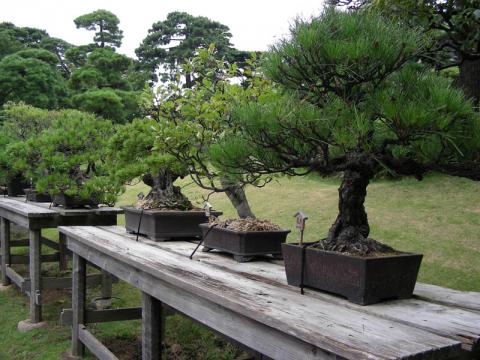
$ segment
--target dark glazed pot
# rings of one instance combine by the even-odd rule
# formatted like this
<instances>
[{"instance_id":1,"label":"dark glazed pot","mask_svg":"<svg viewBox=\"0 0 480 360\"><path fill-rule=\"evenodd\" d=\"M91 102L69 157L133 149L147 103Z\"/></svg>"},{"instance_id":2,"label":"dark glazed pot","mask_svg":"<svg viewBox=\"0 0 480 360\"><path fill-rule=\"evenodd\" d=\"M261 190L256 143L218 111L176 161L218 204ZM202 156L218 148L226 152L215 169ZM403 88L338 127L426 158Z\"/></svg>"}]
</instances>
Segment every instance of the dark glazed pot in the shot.
<instances>
[{"instance_id":1,"label":"dark glazed pot","mask_svg":"<svg viewBox=\"0 0 480 360\"><path fill-rule=\"evenodd\" d=\"M93 200L87 199L83 199L77 196L72 196L61 193L59 194L53 195L53 206L61 206L66 209L83 208L89 207L87 208L97 208L99 203L95 203Z\"/></svg>"},{"instance_id":2,"label":"dark glazed pot","mask_svg":"<svg viewBox=\"0 0 480 360\"><path fill-rule=\"evenodd\" d=\"M290 230L268 231L238 231L213 227L210 228L209 223L200 225L203 236L204 251L216 249L232 254L237 262L244 262L252 260L257 256L272 255L276 258L280 258L282 250L281 247L285 241Z\"/></svg>"},{"instance_id":3,"label":"dark glazed pot","mask_svg":"<svg viewBox=\"0 0 480 360\"><path fill-rule=\"evenodd\" d=\"M371 304L391 299L404 299L412 296L422 257L421 254L402 253L398 255L371 257L363 257L348 255L337 252L324 251L313 248L306 247L303 268L304 273L303 284L308 287L344 296L351 302L363 305ZM282 248L288 285L301 286L302 260L302 247L297 244L283 244Z\"/></svg>"},{"instance_id":4,"label":"dark glazed pot","mask_svg":"<svg viewBox=\"0 0 480 360\"><path fill-rule=\"evenodd\" d=\"M10 180L7 184L7 193L9 197L13 197L20 196L24 195L24 189L31 187L27 180L20 175L21 176L17 176Z\"/></svg>"},{"instance_id":5,"label":"dark glazed pot","mask_svg":"<svg viewBox=\"0 0 480 360\"><path fill-rule=\"evenodd\" d=\"M48 194L44 193L40 193L34 189L28 188L29 189L24 189L24 191L26 195L26 200L30 202L51 202L52 200L51 196Z\"/></svg>"},{"instance_id":6,"label":"dark glazed pot","mask_svg":"<svg viewBox=\"0 0 480 360\"><path fill-rule=\"evenodd\" d=\"M139 232L140 235L144 235L153 240L157 241L161 241L186 238L201 238L201 232L199 224L207 222L208 218L203 211L169 211L150 209L152 210L143 210L130 207L124 207L125 217L125 226L127 231L131 233L135 233ZM212 211L212 216L220 216L223 212L216 211Z\"/></svg>"}]
</instances>

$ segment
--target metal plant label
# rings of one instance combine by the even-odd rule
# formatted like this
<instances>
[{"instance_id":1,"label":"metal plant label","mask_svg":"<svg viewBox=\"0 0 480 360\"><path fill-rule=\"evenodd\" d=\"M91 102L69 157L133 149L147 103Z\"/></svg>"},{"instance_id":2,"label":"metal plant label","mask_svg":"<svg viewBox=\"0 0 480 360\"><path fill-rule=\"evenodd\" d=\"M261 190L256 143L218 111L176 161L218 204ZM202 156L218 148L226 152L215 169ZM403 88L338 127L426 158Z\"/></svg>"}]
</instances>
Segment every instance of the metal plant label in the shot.
<instances>
[{"instance_id":1,"label":"metal plant label","mask_svg":"<svg viewBox=\"0 0 480 360\"><path fill-rule=\"evenodd\" d=\"M211 211L213 208L213 206L207 201L205 201L203 209L204 209L205 213L208 218L211 216Z\"/></svg>"},{"instance_id":2,"label":"metal plant label","mask_svg":"<svg viewBox=\"0 0 480 360\"><path fill-rule=\"evenodd\" d=\"M308 218L305 213L301 212L303 211L298 211L294 216L296 219L296 226L300 231L300 245L303 245L303 238L304 234L305 226L306 221Z\"/></svg>"}]
</instances>

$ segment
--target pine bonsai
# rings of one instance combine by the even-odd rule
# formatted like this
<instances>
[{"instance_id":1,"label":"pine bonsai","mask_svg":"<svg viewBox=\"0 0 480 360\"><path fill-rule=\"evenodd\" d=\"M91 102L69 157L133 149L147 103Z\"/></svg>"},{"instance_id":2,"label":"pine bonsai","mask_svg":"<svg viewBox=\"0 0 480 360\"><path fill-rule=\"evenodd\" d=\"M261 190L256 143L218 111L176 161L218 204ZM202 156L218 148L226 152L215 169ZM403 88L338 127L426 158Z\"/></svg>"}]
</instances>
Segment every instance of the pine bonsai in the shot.
<instances>
[{"instance_id":1,"label":"pine bonsai","mask_svg":"<svg viewBox=\"0 0 480 360\"><path fill-rule=\"evenodd\" d=\"M421 33L397 22L363 12L344 12L328 9L318 17L307 21L297 20L291 31L291 36L271 48L265 59L264 71L279 87L278 94L268 99L246 102L237 108L232 119L232 125L237 131L222 143L212 147L210 156L234 173L246 175L251 183L267 174L303 175L310 172L317 172L323 175L342 172L343 180L339 190L339 213L326 238L319 243L319 247L326 250L364 254L375 252L389 252L393 250L369 238L370 228L364 205L368 183L378 174L385 171L399 175L412 175L420 179L426 171L435 169L436 160L454 151L478 151L480 143L479 119L461 91L453 88L447 79L437 76L434 72L411 60L424 50L425 44Z\"/></svg>"},{"instance_id":2,"label":"pine bonsai","mask_svg":"<svg viewBox=\"0 0 480 360\"><path fill-rule=\"evenodd\" d=\"M29 139L37 136L41 131L50 126L55 116L56 112L37 108L23 103L6 103L3 108L0 115L1 119L0 132L0 184L6 184L13 180L30 179L31 175L28 171L28 167L25 158L16 156L18 152L24 153L25 142Z\"/></svg>"},{"instance_id":3,"label":"pine bonsai","mask_svg":"<svg viewBox=\"0 0 480 360\"><path fill-rule=\"evenodd\" d=\"M23 161L24 165L33 179L39 192L54 195L63 194L75 199L80 199L92 205L101 204L114 205L118 189L109 182L105 161L107 142L114 132L114 128L111 122L76 110L62 110L57 112L51 126L45 129L35 136L29 139L21 146L24 152L17 152L19 161Z\"/></svg>"},{"instance_id":4,"label":"pine bonsai","mask_svg":"<svg viewBox=\"0 0 480 360\"><path fill-rule=\"evenodd\" d=\"M155 148L155 133L153 129L159 124L155 119L136 119L131 123L120 126L115 134L111 139L108 146L108 156L112 182L118 186L122 186L136 180L140 179L151 188L150 192L137 203L137 207L145 209L165 209L190 210L194 207L189 200L181 193L180 188L174 185L175 180L186 175L186 168L172 156L164 153Z\"/></svg>"}]
</instances>

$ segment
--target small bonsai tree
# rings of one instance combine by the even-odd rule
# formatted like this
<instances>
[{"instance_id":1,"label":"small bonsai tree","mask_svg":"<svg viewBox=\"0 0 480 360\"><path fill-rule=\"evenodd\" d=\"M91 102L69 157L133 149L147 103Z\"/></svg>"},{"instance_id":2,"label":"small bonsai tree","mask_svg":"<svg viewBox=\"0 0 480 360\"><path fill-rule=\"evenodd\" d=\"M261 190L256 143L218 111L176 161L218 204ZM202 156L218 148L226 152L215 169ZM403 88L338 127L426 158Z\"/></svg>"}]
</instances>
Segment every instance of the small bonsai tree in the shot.
<instances>
[{"instance_id":1,"label":"small bonsai tree","mask_svg":"<svg viewBox=\"0 0 480 360\"><path fill-rule=\"evenodd\" d=\"M175 180L187 174L185 166L177 161L174 157L154 148L155 136L154 127L158 125L157 120L145 118L146 119L136 119L131 123L118 127L116 134L110 139L108 147L108 159L112 182L117 186L122 186L136 180L140 179L151 188L148 194L137 203L137 207L145 209L166 209L191 210L193 206L186 196L182 194L180 188L174 185Z\"/></svg>"},{"instance_id":2,"label":"small bonsai tree","mask_svg":"<svg viewBox=\"0 0 480 360\"><path fill-rule=\"evenodd\" d=\"M421 33L374 14L341 12L330 9L310 21L297 20L291 31L291 37L272 47L265 60L264 69L267 75L281 86L282 92L265 101L247 102L237 108L234 113L232 126L238 131L211 149L211 156L233 173L249 175L251 181L268 174L277 173L300 175L314 171L324 175L343 171L343 180L339 190L339 213L324 240L320 241L320 247L326 250L364 254L375 252L388 252L392 249L369 238L370 228L364 205L368 184L376 174L384 170L400 175L413 175L420 179L426 171L434 169L435 160L467 144L478 151L480 143L479 120L461 91L453 88L448 80L438 76L432 71L410 61L422 51L424 43Z\"/></svg>"},{"instance_id":3,"label":"small bonsai tree","mask_svg":"<svg viewBox=\"0 0 480 360\"><path fill-rule=\"evenodd\" d=\"M28 172L34 180L37 190L51 195L64 194L71 197L86 200L94 204L103 204L114 205L118 189L110 183L105 164L106 148L108 140L114 132L114 127L110 121L98 118L93 115L75 110L62 110L57 112L52 124L34 137L27 140L23 147L24 151L19 157L26 167L29 165Z\"/></svg>"},{"instance_id":4,"label":"small bonsai tree","mask_svg":"<svg viewBox=\"0 0 480 360\"><path fill-rule=\"evenodd\" d=\"M30 179L31 175L28 170L23 157L19 158L15 153L22 152L26 141L31 138L35 137L43 130L49 127L57 113L55 112L37 108L23 103L6 103L0 114L1 119L0 132L0 184L6 184L14 179Z\"/></svg>"},{"instance_id":5,"label":"small bonsai tree","mask_svg":"<svg viewBox=\"0 0 480 360\"><path fill-rule=\"evenodd\" d=\"M229 173L219 165L213 166L209 157L209 147L224 138L230 130L230 116L233 106L242 99L254 100L264 93L269 91L269 83L255 72L255 58L247 60L247 65L240 71L235 64L230 64L216 56L215 46L211 45L208 49L198 49L196 56L185 64L176 74L177 83L171 83L159 92L160 96L157 116L161 119L157 127L158 131L156 147L173 156L186 167L191 178L199 187L215 192L225 192L238 214L240 218L255 218L247 199L241 179L237 179L237 175ZM189 87L184 87L181 80L190 75Z\"/></svg>"}]
</instances>

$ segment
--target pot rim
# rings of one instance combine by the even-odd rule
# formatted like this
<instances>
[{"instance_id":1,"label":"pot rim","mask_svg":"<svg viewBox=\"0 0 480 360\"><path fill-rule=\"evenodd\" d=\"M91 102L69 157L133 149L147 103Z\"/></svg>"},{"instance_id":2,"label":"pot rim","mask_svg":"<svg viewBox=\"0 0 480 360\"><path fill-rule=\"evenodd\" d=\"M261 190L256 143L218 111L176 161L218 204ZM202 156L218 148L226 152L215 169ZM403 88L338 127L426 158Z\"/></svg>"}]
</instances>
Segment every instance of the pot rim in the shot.
<instances>
[{"instance_id":1,"label":"pot rim","mask_svg":"<svg viewBox=\"0 0 480 360\"><path fill-rule=\"evenodd\" d=\"M398 254L394 255L376 256L361 256L353 255L335 251L323 250L316 248L312 248L310 247L305 250L310 250L327 254L331 254L355 259L367 260L376 259L384 259L404 257L419 256L423 257L423 254L419 253L408 252L398 251ZM282 246L300 247L298 243L283 243ZM313 244L313 242L306 242L303 244Z\"/></svg>"},{"instance_id":2,"label":"pot rim","mask_svg":"<svg viewBox=\"0 0 480 360\"><path fill-rule=\"evenodd\" d=\"M149 209L145 209L144 208L143 213L158 214L183 215L185 216L191 214L201 214L206 216L204 211L202 210L171 210ZM138 209L131 206L121 206L120 208L126 211L129 211L135 213L141 213L143 209ZM213 210L210 212L216 215L222 215L223 213L224 212L220 211Z\"/></svg>"},{"instance_id":3,"label":"pot rim","mask_svg":"<svg viewBox=\"0 0 480 360\"><path fill-rule=\"evenodd\" d=\"M270 233L287 234L291 232L292 231L288 229L274 230L253 231L242 231L229 229L223 228L214 227L215 230L228 232L236 234L251 234L249 233L261 234ZM209 227L209 223L202 223L198 225L202 228L206 228Z\"/></svg>"}]
</instances>

